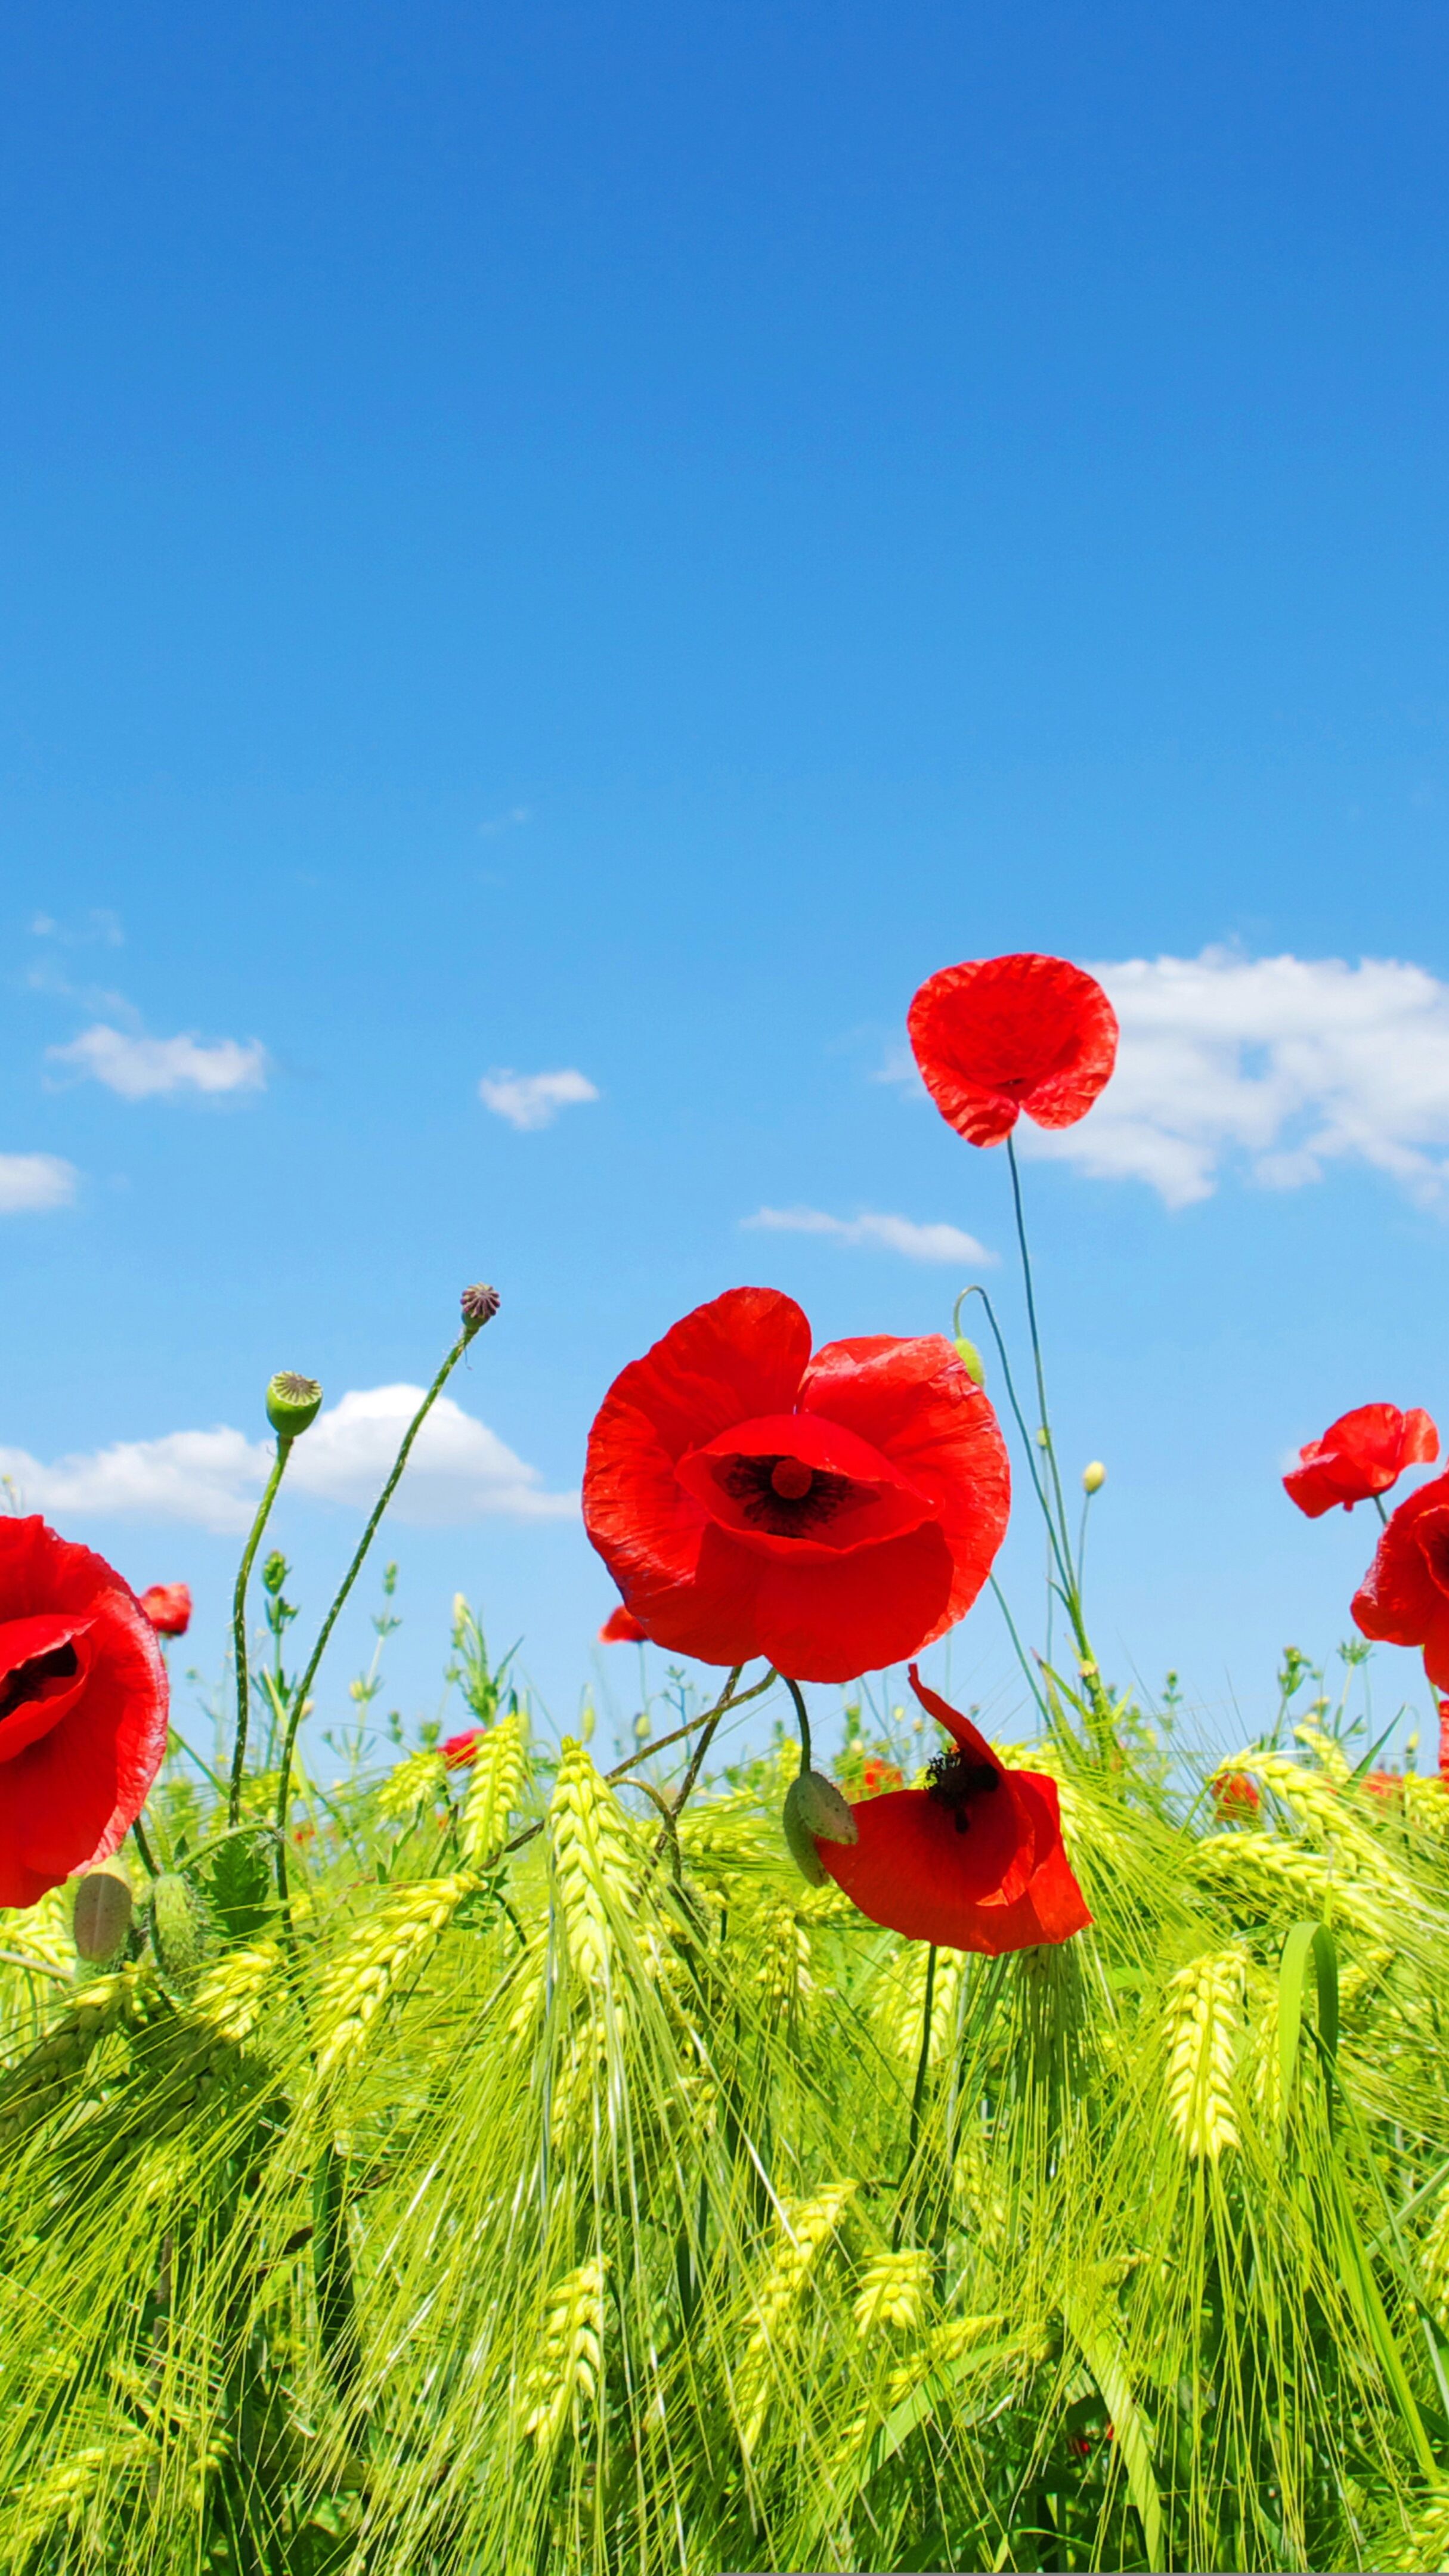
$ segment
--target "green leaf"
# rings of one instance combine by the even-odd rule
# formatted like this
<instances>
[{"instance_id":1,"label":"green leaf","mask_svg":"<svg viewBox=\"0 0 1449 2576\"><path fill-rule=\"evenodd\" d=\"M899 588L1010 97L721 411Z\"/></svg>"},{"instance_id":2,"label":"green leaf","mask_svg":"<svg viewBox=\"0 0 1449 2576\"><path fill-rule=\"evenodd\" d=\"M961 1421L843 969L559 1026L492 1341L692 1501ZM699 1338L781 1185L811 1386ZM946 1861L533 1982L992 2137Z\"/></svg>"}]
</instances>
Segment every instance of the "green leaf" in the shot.
<instances>
[{"instance_id":1,"label":"green leaf","mask_svg":"<svg viewBox=\"0 0 1449 2576\"><path fill-rule=\"evenodd\" d=\"M264 1849L255 1835L232 1835L218 1841L196 1878L213 1916L230 1939L239 1943L251 1942L264 1931L270 1910L272 1879Z\"/></svg>"}]
</instances>

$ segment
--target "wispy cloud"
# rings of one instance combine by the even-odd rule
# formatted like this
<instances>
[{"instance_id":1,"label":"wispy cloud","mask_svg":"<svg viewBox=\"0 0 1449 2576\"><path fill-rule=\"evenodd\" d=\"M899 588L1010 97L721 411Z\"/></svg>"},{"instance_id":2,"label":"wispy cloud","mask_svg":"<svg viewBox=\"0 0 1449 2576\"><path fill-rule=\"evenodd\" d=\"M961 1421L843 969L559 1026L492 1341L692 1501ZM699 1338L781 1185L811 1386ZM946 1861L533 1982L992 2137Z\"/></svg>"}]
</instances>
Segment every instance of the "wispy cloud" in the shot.
<instances>
[{"instance_id":1,"label":"wispy cloud","mask_svg":"<svg viewBox=\"0 0 1449 2576\"><path fill-rule=\"evenodd\" d=\"M209 1431L182 1431L43 1463L19 1448L0 1448L0 1475L10 1480L24 1506L63 1516L181 1522L228 1534L246 1529L275 1453L273 1444L222 1425ZM544 1490L542 1477L482 1422L445 1396L438 1399L419 1436L392 1509L402 1520L425 1525L468 1523L488 1516L530 1521L572 1518L578 1498ZM287 1479L291 1491L358 1510L369 1507L396 1452L403 1430L423 1397L421 1388L401 1384L350 1392L324 1411L292 1452Z\"/></svg>"},{"instance_id":2,"label":"wispy cloud","mask_svg":"<svg viewBox=\"0 0 1449 2576\"><path fill-rule=\"evenodd\" d=\"M918 1223L897 1215L869 1213L848 1220L805 1207L781 1210L766 1207L741 1222L746 1228L807 1234L828 1238L841 1245L885 1249L917 1261L950 1265L992 1265L997 1258L970 1234L948 1223Z\"/></svg>"},{"instance_id":3,"label":"wispy cloud","mask_svg":"<svg viewBox=\"0 0 1449 2576\"><path fill-rule=\"evenodd\" d=\"M46 913L37 913L32 919L30 926L32 936L71 946L97 944L109 947L118 947L124 944L124 935L118 916L110 908L99 907L88 910L77 922L65 923Z\"/></svg>"},{"instance_id":4,"label":"wispy cloud","mask_svg":"<svg viewBox=\"0 0 1449 2576\"><path fill-rule=\"evenodd\" d=\"M83 1078L93 1078L128 1101L187 1093L214 1096L264 1088L269 1060L260 1041L227 1039L205 1042L190 1034L162 1039L129 1034L99 1023L68 1044L47 1048L47 1060Z\"/></svg>"},{"instance_id":5,"label":"wispy cloud","mask_svg":"<svg viewBox=\"0 0 1449 2576\"><path fill-rule=\"evenodd\" d=\"M1449 1204L1449 987L1419 966L1393 961L1303 960L1291 954L1256 961L1214 946L1194 958L1137 959L1094 965L1120 1016L1121 1042L1116 1073L1092 1111L1075 1127L1050 1133L1023 1119L1017 1133L1024 1154L1069 1162L1093 1176L1144 1180L1173 1208L1212 1196L1227 1168L1240 1159L1261 1185L1290 1189L1320 1180L1333 1165L1354 1161L1378 1169L1423 1201ZM904 1049L884 1066L880 1079L920 1085Z\"/></svg>"},{"instance_id":6,"label":"wispy cloud","mask_svg":"<svg viewBox=\"0 0 1449 2576\"><path fill-rule=\"evenodd\" d=\"M479 1095L488 1109L521 1131L536 1131L552 1123L561 1107L597 1101L601 1095L594 1084L575 1068L523 1076L505 1068L485 1076L479 1083Z\"/></svg>"},{"instance_id":7,"label":"wispy cloud","mask_svg":"<svg viewBox=\"0 0 1449 2576\"><path fill-rule=\"evenodd\" d=\"M0 1152L0 1214L49 1211L73 1203L78 1175L74 1166L62 1158L48 1153L13 1154Z\"/></svg>"},{"instance_id":8,"label":"wispy cloud","mask_svg":"<svg viewBox=\"0 0 1449 2576\"><path fill-rule=\"evenodd\" d=\"M532 810L526 806L516 805L497 815L483 820L477 828L480 837L491 838L507 831L527 824L532 818Z\"/></svg>"}]
</instances>

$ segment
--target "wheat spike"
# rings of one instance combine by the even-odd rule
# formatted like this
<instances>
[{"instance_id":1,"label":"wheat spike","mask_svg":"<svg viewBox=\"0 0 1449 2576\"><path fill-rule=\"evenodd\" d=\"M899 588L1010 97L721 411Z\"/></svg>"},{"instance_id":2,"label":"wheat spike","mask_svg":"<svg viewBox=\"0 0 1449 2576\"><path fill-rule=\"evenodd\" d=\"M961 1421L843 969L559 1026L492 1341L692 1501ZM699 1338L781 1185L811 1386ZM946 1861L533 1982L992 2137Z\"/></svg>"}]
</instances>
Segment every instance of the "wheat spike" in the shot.
<instances>
[{"instance_id":1,"label":"wheat spike","mask_svg":"<svg viewBox=\"0 0 1449 2576\"><path fill-rule=\"evenodd\" d=\"M417 1967L464 1897L480 1885L473 1873L461 1872L404 1888L358 1929L322 1982L317 2074L322 2078L342 2068L360 2053L370 2025L404 1974Z\"/></svg>"},{"instance_id":2,"label":"wheat spike","mask_svg":"<svg viewBox=\"0 0 1449 2576\"><path fill-rule=\"evenodd\" d=\"M437 1750L422 1748L405 1757L383 1779L375 1793L379 1814L389 1821L396 1821L414 1813L423 1803L435 1800L442 1792L447 1776L443 1756Z\"/></svg>"},{"instance_id":3,"label":"wheat spike","mask_svg":"<svg viewBox=\"0 0 1449 2576\"><path fill-rule=\"evenodd\" d=\"M512 1709L487 1730L477 1747L467 1794L462 1807L460 1842L463 1859L472 1867L493 1861L506 1838L511 1815L519 1805L527 1779L526 1741L521 1713Z\"/></svg>"},{"instance_id":4,"label":"wheat spike","mask_svg":"<svg viewBox=\"0 0 1449 2576\"><path fill-rule=\"evenodd\" d=\"M1224 2149L1239 2143L1230 2090L1241 2029L1244 1965L1244 1953L1235 1948L1200 1957L1170 1980L1166 2027L1168 2054L1167 2098L1170 2115L1189 2157L1216 2160Z\"/></svg>"},{"instance_id":5,"label":"wheat spike","mask_svg":"<svg viewBox=\"0 0 1449 2576\"><path fill-rule=\"evenodd\" d=\"M191 2001L191 2017L210 2028L216 2036L239 2046L253 2034L261 2017L263 2005L280 1976L283 1961L278 1944L268 1941L253 1947L235 1950L222 1957L204 1976Z\"/></svg>"},{"instance_id":6,"label":"wheat spike","mask_svg":"<svg viewBox=\"0 0 1449 2576\"><path fill-rule=\"evenodd\" d=\"M523 2382L521 2397L526 2410L522 2430L543 2449L551 2450L569 2424L577 2435L584 2404L596 2401L602 2368L605 2264L599 2258L585 2263L556 2283L547 2300L541 2352Z\"/></svg>"},{"instance_id":7,"label":"wheat spike","mask_svg":"<svg viewBox=\"0 0 1449 2576\"><path fill-rule=\"evenodd\" d=\"M865 2269L854 2305L855 2322L863 2339L884 2327L907 2332L920 2326L930 2279L930 2257L928 2251L909 2249L876 2257Z\"/></svg>"},{"instance_id":8,"label":"wheat spike","mask_svg":"<svg viewBox=\"0 0 1449 2576\"><path fill-rule=\"evenodd\" d=\"M773 2364L790 2349L797 2305L823 2247L828 2243L858 2185L847 2181L828 2186L806 2202L788 2206L782 2217L782 2241L777 2246L773 2263L755 2297L755 2322L741 2366L737 2394L742 2420L742 2440L747 2451L755 2447L768 2409Z\"/></svg>"},{"instance_id":9,"label":"wheat spike","mask_svg":"<svg viewBox=\"0 0 1449 2576\"><path fill-rule=\"evenodd\" d=\"M564 1738L549 1814L556 1883L570 1960L577 1974L589 1984L609 1980L612 1958L611 1914L630 1906L635 1880L628 1821L585 1747L572 1738Z\"/></svg>"}]
</instances>

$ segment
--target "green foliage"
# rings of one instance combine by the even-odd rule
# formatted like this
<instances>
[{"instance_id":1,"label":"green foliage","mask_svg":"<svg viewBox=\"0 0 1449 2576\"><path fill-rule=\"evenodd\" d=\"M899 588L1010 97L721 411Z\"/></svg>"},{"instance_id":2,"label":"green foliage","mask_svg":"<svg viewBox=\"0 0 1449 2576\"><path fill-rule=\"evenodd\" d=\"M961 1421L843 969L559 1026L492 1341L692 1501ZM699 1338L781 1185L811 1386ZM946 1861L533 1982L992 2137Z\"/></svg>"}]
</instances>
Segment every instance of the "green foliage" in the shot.
<instances>
[{"instance_id":1,"label":"green foliage","mask_svg":"<svg viewBox=\"0 0 1449 2576\"><path fill-rule=\"evenodd\" d=\"M473 1627L454 1641L473 1719L489 1728L465 1776L422 1747L406 1792L363 1770L301 1800L288 1850L289 1916L273 1899L264 1832L224 1836L216 1804L172 1775L155 1800L155 1841L207 1916L182 1977L147 1950L103 1975L75 1960L62 1898L0 1925L0 2281L7 2401L0 2413L0 2565L22 2576L536 2576L717 2576L725 2569L1423 2568L1449 2557L1449 2110L1442 1972L1449 1927L1449 1794L1433 1779L1375 1791L1329 1724L1233 1756L1260 1800L1223 1816L1136 1712L1046 1686L1052 1733L1030 1756L1060 1780L1065 1830L1096 1921L1072 1944L999 1961L922 1951L796 1876L780 1830L792 1745L705 1778L671 1823L576 1741L545 1762ZM638 1764L668 1806L691 1749ZM893 1734L878 1754L914 1768L921 1740Z\"/></svg>"}]
</instances>

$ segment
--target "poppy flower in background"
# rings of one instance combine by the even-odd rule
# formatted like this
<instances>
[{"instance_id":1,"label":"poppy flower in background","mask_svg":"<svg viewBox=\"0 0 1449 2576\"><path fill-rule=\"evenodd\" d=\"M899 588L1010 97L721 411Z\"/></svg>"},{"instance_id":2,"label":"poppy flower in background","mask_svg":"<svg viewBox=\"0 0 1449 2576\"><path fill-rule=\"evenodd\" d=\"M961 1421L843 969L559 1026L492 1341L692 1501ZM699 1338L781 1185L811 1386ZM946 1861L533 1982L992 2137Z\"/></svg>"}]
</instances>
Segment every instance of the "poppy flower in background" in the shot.
<instances>
[{"instance_id":1,"label":"poppy flower in background","mask_svg":"<svg viewBox=\"0 0 1449 2576\"><path fill-rule=\"evenodd\" d=\"M1346 1510L1389 1489L1408 1465L1434 1461L1439 1455L1438 1429L1424 1408L1413 1408L1405 1414L1391 1404L1375 1403L1352 1410L1334 1422L1320 1439L1302 1448L1298 1465L1282 1479L1288 1495L1309 1518L1318 1518L1338 1503Z\"/></svg>"},{"instance_id":2,"label":"poppy flower in background","mask_svg":"<svg viewBox=\"0 0 1449 2576\"><path fill-rule=\"evenodd\" d=\"M1225 1818L1251 1819L1260 1808L1261 1794L1255 1781L1246 1773L1238 1772L1212 1779L1210 1786L1214 1805L1219 1815Z\"/></svg>"},{"instance_id":3,"label":"poppy flower in background","mask_svg":"<svg viewBox=\"0 0 1449 2576\"><path fill-rule=\"evenodd\" d=\"M1449 1689L1449 1474L1442 1474L1421 1487L1398 1506L1381 1535L1372 1566L1351 1604L1351 1615L1362 1634L1374 1640L1423 1649L1426 1674L1436 1690Z\"/></svg>"},{"instance_id":4,"label":"poppy flower in background","mask_svg":"<svg viewBox=\"0 0 1449 2576\"><path fill-rule=\"evenodd\" d=\"M1065 1128L1085 1116L1113 1072L1118 1040L1118 1020L1104 989L1091 975L1061 959L1027 953L959 964L939 971L921 986L909 1007L908 1032L915 1059L934 1102L950 1125L968 1141L983 1148L1005 1140L1023 1111L1044 1129Z\"/></svg>"},{"instance_id":5,"label":"poppy flower in background","mask_svg":"<svg viewBox=\"0 0 1449 2576\"><path fill-rule=\"evenodd\" d=\"M479 1726L458 1733L443 1740L439 1748L448 1771L470 1768L476 1759L479 1746L488 1731L485 1727Z\"/></svg>"},{"instance_id":6,"label":"poppy flower in background","mask_svg":"<svg viewBox=\"0 0 1449 2576\"><path fill-rule=\"evenodd\" d=\"M640 1626L657 1646L713 1664L739 1665L763 1655L790 1679L834 1683L909 1657L965 1615L986 1580L1008 1522L1008 1456L992 1408L943 1336L865 1338L829 1344L811 1356L810 1325L797 1303L775 1290L739 1287L694 1310L615 1380L591 1428L583 1486L584 1525Z\"/></svg>"},{"instance_id":7,"label":"poppy flower in background","mask_svg":"<svg viewBox=\"0 0 1449 2576\"><path fill-rule=\"evenodd\" d=\"M626 1606L621 1603L610 1615L598 1631L598 1641L605 1643L623 1642L638 1643L647 1642L646 1632Z\"/></svg>"},{"instance_id":8,"label":"poppy flower in background","mask_svg":"<svg viewBox=\"0 0 1449 2576\"><path fill-rule=\"evenodd\" d=\"M931 1764L931 1785L851 1803L858 1836L853 1845L820 1840L816 1846L821 1864L863 1914L906 1937L993 1956L1067 1939L1092 1921L1062 1844L1057 1783L1046 1774L1006 1768L974 1726L922 1683L913 1664L908 1675L918 1700L952 1737L953 1750Z\"/></svg>"},{"instance_id":9,"label":"poppy flower in background","mask_svg":"<svg viewBox=\"0 0 1449 2576\"><path fill-rule=\"evenodd\" d=\"M151 1585L139 1597L140 1605L157 1633L168 1636L183 1636L188 1630L192 1613L192 1598L189 1587L184 1582Z\"/></svg>"},{"instance_id":10,"label":"poppy flower in background","mask_svg":"<svg viewBox=\"0 0 1449 2576\"><path fill-rule=\"evenodd\" d=\"M0 1905L27 1907L74 1872L113 1853L139 1814L166 1751L168 1684L155 1629L125 1580L96 1553L58 1537L38 1516L0 1519Z\"/></svg>"},{"instance_id":11,"label":"poppy flower in background","mask_svg":"<svg viewBox=\"0 0 1449 2576\"><path fill-rule=\"evenodd\" d=\"M898 1767L877 1757L869 1757L864 1764L862 1774L863 1793L867 1796L874 1796L900 1789L903 1785L903 1774Z\"/></svg>"}]
</instances>

